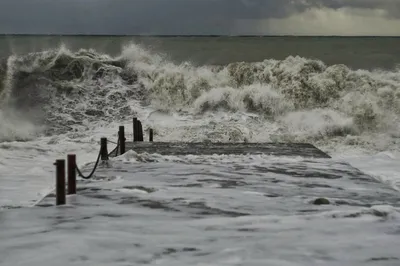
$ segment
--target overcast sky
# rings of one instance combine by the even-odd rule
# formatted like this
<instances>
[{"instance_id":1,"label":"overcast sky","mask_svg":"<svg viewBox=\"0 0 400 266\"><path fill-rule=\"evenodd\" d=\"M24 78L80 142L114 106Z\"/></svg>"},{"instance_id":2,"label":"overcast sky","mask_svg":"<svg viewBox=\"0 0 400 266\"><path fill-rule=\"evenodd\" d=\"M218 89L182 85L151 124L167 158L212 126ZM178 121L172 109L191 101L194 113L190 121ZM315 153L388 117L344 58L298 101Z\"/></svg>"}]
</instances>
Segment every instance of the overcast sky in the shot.
<instances>
[{"instance_id":1,"label":"overcast sky","mask_svg":"<svg viewBox=\"0 0 400 266\"><path fill-rule=\"evenodd\" d=\"M385 35L400 36L400 0L0 0L0 33L65 34L190 34L221 34L226 35L249 34L267 34L278 35L283 34L306 35Z\"/></svg>"}]
</instances>

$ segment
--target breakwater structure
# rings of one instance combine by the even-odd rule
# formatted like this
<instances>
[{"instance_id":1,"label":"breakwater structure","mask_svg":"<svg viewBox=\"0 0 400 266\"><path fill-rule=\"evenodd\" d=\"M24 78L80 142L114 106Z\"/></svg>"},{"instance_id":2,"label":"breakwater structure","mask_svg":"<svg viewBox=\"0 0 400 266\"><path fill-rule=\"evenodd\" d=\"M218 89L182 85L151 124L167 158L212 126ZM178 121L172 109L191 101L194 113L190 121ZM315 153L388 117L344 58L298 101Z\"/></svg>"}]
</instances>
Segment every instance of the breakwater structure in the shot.
<instances>
[{"instance_id":1,"label":"breakwater structure","mask_svg":"<svg viewBox=\"0 0 400 266\"><path fill-rule=\"evenodd\" d=\"M222 142L154 142L154 132L151 128L147 130L148 141L144 141L143 127L141 121L133 117L133 137L132 141L127 141L125 134L125 126L119 126L117 143L110 141L106 138L101 138L98 156L92 171L88 175L84 175L78 167L76 162L77 158L76 154L67 154L67 162L63 159L58 159L54 164L56 168L56 175L55 196L55 201L56 205L62 205L66 204L66 195L73 195L77 193L77 175L84 179L91 179L93 176L100 162L104 162L108 161L110 157L115 157L123 154L130 150L140 153L144 153L166 155L248 155L258 155L262 154L274 156L299 156L307 158L330 158L330 156L313 145L306 143L258 143L236 142L220 143ZM112 143L117 146L109 152L108 143Z\"/></svg>"}]
</instances>

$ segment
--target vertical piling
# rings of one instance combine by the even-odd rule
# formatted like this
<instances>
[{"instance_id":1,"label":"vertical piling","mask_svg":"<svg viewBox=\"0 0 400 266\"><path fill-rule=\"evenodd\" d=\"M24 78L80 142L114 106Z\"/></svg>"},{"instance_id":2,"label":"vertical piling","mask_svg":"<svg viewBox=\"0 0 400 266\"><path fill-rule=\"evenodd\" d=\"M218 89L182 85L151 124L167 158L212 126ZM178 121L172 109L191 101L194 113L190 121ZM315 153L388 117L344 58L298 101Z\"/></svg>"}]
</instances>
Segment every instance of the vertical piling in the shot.
<instances>
[{"instance_id":1,"label":"vertical piling","mask_svg":"<svg viewBox=\"0 0 400 266\"><path fill-rule=\"evenodd\" d=\"M101 138L101 160L106 161L109 159L108 155L107 142L107 138Z\"/></svg>"},{"instance_id":2,"label":"vertical piling","mask_svg":"<svg viewBox=\"0 0 400 266\"><path fill-rule=\"evenodd\" d=\"M138 141L143 141L143 130L142 125L140 120L139 119L137 123L138 125Z\"/></svg>"},{"instance_id":3,"label":"vertical piling","mask_svg":"<svg viewBox=\"0 0 400 266\"><path fill-rule=\"evenodd\" d=\"M76 155L74 154L71 154L67 155L67 163L68 167L67 171L68 177L68 195L76 194Z\"/></svg>"},{"instance_id":4,"label":"vertical piling","mask_svg":"<svg viewBox=\"0 0 400 266\"><path fill-rule=\"evenodd\" d=\"M135 116L135 118L133 118L133 140L134 142L138 141L138 120Z\"/></svg>"},{"instance_id":5,"label":"vertical piling","mask_svg":"<svg viewBox=\"0 0 400 266\"><path fill-rule=\"evenodd\" d=\"M55 164L56 168L56 205L62 205L66 204L65 184L65 160L56 160Z\"/></svg>"},{"instance_id":6,"label":"vertical piling","mask_svg":"<svg viewBox=\"0 0 400 266\"><path fill-rule=\"evenodd\" d=\"M120 153L121 155L125 153L126 149L126 145L125 141L126 143L125 135L124 126L119 126L119 130L118 135L119 133L120 149Z\"/></svg>"},{"instance_id":7,"label":"vertical piling","mask_svg":"<svg viewBox=\"0 0 400 266\"><path fill-rule=\"evenodd\" d=\"M149 131L149 142L153 142L153 129L150 128Z\"/></svg>"}]
</instances>

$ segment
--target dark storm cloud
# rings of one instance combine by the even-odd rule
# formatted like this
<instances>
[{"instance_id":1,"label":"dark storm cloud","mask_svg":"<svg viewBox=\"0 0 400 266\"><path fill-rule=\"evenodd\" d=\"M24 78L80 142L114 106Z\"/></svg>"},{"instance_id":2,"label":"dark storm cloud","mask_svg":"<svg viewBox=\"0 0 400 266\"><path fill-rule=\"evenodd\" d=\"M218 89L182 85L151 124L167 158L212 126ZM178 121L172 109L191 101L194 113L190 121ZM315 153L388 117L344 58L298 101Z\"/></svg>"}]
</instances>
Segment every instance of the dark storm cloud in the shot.
<instances>
[{"instance_id":1,"label":"dark storm cloud","mask_svg":"<svg viewBox=\"0 0 400 266\"><path fill-rule=\"evenodd\" d=\"M0 0L0 32L11 33L67 33L118 34L194 34L213 33L217 34L230 33L232 20L243 15L244 17L259 16L257 8L247 7L241 0Z\"/></svg>"},{"instance_id":2,"label":"dark storm cloud","mask_svg":"<svg viewBox=\"0 0 400 266\"><path fill-rule=\"evenodd\" d=\"M338 9L344 7L356 8L375 9L379 8L389 10L392 16L398 16L400 7L399 0L0 0L0 33L34 33L83 34L233 34L237 33L236 22L243 20L262 20L274 18L285 18L297 13L301 13L310 8L325 8Z\"/></svg>"},{"instance_id":3,"label":"dark storm cloud","mask_svg":"<svg viewBox=\"0 0 400 266\"><path fill-rule=\"evenodd\" d=\"M150 34L229 34L233 33L235 21L242 19L262 19L272 17L284 17L289 13L287 7L293 5L291 0L155 0L0 0L0 32L74 33Z\"/></svg>"},{"instance_id":4,"label":"dark storm cloud","mask_svg":"<svg viewBox=\"0 0 400 266\"><path fill-rule=\"evenodd\" d=\"M347 8L374 9L381 9L387 11L391 14L400 16L400 0L241 0L244 4L252 8L247 10L253 15L258 14L251 18L260 18L260 16L264 16L264 18L268 18L283 17L302 12L310 8L330 8L334 9Z\"/></svg>"},{"instance_id":5,"label":"dark storm cloud","mask_svg":"<svg viewBox=\"0 0 400 266\"><path fill-rule=\"evenodd\" d=\"M6 32L61 33L103 33L107 34L162 33L166 34L185 30L189 27L196 31L202 31L201 24L207 26L210 20L214 21L214 26L226 30L228 23L222 19L218 20L220 14L213 9L207 12L207 2L212 2L221 13L222 7L220 2L209 1L153 0L0 0L0 31Z\"/></svg>"},{"instance_id":6,"label":"dark storm cloud","mask_svg":"<svg viewBox=\"0 0 400 266\"><path fill-rule=\"evenodd\" d=\"M400 17L400 0L305 0L297 2L301 3L297 6L301 9L313 7L321 8L324 7L335 9L346 8L351 8L370 9L374 10L375 9L379 9L387 11L389 15L396 17Z\"/></svg>"}]
</instances>

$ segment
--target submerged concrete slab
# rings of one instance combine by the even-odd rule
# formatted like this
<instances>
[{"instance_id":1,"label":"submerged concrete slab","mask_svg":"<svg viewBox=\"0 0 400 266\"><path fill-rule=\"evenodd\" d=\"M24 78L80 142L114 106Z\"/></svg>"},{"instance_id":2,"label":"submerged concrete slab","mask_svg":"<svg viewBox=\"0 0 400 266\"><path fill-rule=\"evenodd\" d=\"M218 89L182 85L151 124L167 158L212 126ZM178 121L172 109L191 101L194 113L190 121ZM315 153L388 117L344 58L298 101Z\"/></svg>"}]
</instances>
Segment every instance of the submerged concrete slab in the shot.
<instances>
[{"instance_id":1,"label":"submerged concrete slab","mask_svg":"<svg viewBox=\"0 0 400 266\"><path fill-rule=\"evenodd\" d=\"M189 217L194 212L196 216L205 213L208 207L201 207L192 204L191 197L195 195L195 203L200 198L207 199L210 193L220 198L223 192L226 197L217 201L224 206L221 212L216 211L213 215L219 215L236 212L240 215L247 212L242 211L242 196L246 198L256 195L255 202L248 203L254 211L253 215L263 215L270 213L281 215L308 213L321 210L310 206L315 199L324 198L329 200L333 209L340 206L370 207L376 205L389 205L399 207L400 203L398 191L364 173L358 169L345 162L332 159L320 159L280 157L273 158L261 156L255 160L247 156L240 156L227 161L223 158L210 161L202 159L193 161L189 159L177 160L170 159L163 161L151 160L127 162L123 156L114 159L108 164L100 165L92 179L86 180L78 180L78 197L87 197L99 200L111 201L115 204L126 204L142 208L156 209L167 211L188 212ZM55 206L55 196L52 192L36 206L43 207ZM237 199L237 207L231 207L233 198ZM90 172L93 165L89 165L83 172ZM258 205L259 201L264 204Z\"/></svg>"},{"instance_id":2,"label":"submerged concrete slab","mask_svg":"<svg viewBox=\"0 0 400 266\"><path fill-rule=\"evenodd\" d=\"M277 156L297 156L315 158L330 158L330 156L317 148L314 145L305 143L221 143L199 142L181 143L183 142L126 142L126 151L132 150L138 153L148 153L152 154L155 153L163 155L211 155L215 154L218 155L229 154L233 155L254 154L261 154ZM116 150L114 149L111 153L111 157L116 157Z\"/></svg>"}]
</instances>

